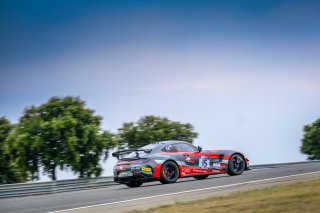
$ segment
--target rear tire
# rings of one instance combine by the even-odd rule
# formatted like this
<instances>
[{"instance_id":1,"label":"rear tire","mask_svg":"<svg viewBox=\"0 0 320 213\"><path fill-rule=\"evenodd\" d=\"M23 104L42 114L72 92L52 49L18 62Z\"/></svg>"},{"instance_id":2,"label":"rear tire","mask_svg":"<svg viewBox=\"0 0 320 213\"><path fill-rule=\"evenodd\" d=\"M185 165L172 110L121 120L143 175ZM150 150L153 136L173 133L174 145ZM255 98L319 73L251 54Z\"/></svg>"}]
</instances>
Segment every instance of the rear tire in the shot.
<instances>
[{"instance_id":1,"label":"rear tire","mask_svg":"<svg viewBox=\"0 0 320 213\"><path fill-rule=\"evenodd\" d=\"M200 180L206 179L209 175L196 175L198 176L193 176L195 179Z\"/></svg>"},{"instance_id":2,"label":"rear tire","mask_svg":"<svg viewBox=\"0 0 320 213\"><path fill-rule=\"evenodd\" d=\"M144 183L141 181L131 181L133 182L126 183L124 184L131 188L139 187Z\"/></svg>"},{"instance_id":3,"label":"rear tire","mask_svg":"<svg viewBox=\"0 0 320 213\"><path fill-rule=\"evenodd\" d=\"M166 161L162 166L160 174L160 182L164 184L174 183L178 180L179 176L179 169L176 163L175 163L171 161Z\"/></svg>"},{"instance_id":4,"label":"rear tire","mask_svg":"<svg viewBox=\"0 0 320 213\"><path fill-rule=\"evenodd\" d=\"M243 156L239 154L234 154L230 157L228 165L228 171L227 173L231 176L238 175L242 174L245 169L246 165L245 164L245 160Z\"/></svg>"}]
</instances>

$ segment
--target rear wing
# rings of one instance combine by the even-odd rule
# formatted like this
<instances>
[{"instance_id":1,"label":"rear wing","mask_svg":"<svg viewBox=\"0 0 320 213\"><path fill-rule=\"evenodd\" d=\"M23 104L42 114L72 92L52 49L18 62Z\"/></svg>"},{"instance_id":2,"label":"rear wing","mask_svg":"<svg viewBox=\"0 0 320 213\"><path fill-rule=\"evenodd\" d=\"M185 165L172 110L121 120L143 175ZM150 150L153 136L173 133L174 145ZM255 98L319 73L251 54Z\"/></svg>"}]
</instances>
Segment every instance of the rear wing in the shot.
<instances>
[{"instance_id":1,"label":"rear wing","mask_svg":"<svg viewBox=\"0 0 320 213\"><path fill-rule=\"evenodd\" d=\"M144 153L149 153L153 150L151 149L123 149L125 150L120 150L112 153L113 158L114 157L117 157L119 159L120 156L123 155L134 152L136 153L136 157L139 158L139 151L146 152Z\"/></svg>"}]
</instances>

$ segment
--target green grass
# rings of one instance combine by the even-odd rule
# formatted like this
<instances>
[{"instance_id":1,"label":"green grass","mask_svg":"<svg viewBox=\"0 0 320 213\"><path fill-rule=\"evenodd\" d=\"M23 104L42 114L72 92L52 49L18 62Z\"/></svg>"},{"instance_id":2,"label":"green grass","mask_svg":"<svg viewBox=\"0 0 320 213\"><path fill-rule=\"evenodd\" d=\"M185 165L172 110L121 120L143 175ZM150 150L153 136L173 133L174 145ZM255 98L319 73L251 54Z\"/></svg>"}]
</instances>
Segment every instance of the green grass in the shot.
<instances>
[{"instance_id":1,"label":"green grass","mask_svg":"<svg viewBox=\"0 0 320 213\"><path fill-rule=\"evenodd\" d=\"M221 213L233 212L242 213L279 213L283 212L298 213L315 213L320 212L320 179L309 181L296 183L288 185L283 185L265 189L237 193L227 196L213 197L203 200L201 200L184 203L179 202L174 205L167 205L149 209L144 211L130 211L133 213L176 213L180 212L187 213L210 213L208 212Z\"/></svg>"}]
</instances>

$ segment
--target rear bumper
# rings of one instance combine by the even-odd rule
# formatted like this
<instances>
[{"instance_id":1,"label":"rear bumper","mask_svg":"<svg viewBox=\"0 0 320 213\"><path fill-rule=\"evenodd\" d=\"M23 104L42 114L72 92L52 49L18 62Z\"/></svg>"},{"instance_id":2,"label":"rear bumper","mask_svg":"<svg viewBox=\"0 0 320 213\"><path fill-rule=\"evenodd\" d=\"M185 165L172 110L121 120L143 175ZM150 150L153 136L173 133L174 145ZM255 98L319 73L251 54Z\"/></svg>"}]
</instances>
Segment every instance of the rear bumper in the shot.
<instances>
[{"instance_id":1,"label":"rear bumper","mask_svg":"<svg viewBox=\"0 0 320 213\"><path fill-rule=\"evenodd\" d=\"M141 181L145 182L150 181L155 179L154 177L154 173L155 169L153 165L147 164L133 164L129 165L116 165L114 168L114 181L118 183L128 183L134 181Z\"/></svg>"},{"instance_id":2,"label":"rear bumper","mask_svg":"<svg viewBox=\"0 0 320 213\"><path fill-rule=\"evenodd\" d=\"M121 184L126 183L132 182L135 181L140 181L147 182L152 181L157 179L153 177L153 176L149 174L139 173L133 173L132 176L120 177L116 175L114 175L114 181Z\"/></svg>"}]
</instances>

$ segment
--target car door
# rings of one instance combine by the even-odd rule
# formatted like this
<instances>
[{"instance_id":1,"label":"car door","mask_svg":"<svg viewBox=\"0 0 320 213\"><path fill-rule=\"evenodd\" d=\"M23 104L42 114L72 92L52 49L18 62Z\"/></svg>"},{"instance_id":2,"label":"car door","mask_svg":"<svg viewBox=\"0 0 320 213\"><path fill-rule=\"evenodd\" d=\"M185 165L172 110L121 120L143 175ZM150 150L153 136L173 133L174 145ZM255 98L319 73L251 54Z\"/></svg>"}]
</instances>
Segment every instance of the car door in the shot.
<instances>
[{"instance_id":1,"label":"car door","mask_svg":"<svg viewBox=\"0 0 320 213\"><path fill-rule=\"evenodd\" d=\"M190 174L194 175L211 173L212 171L211 158L208 154L201 152L198 151L197 147L184 143L180 143L178 146L178 150L182 155L182 161L191 168Z\"/></svg>"}]
</instances>

